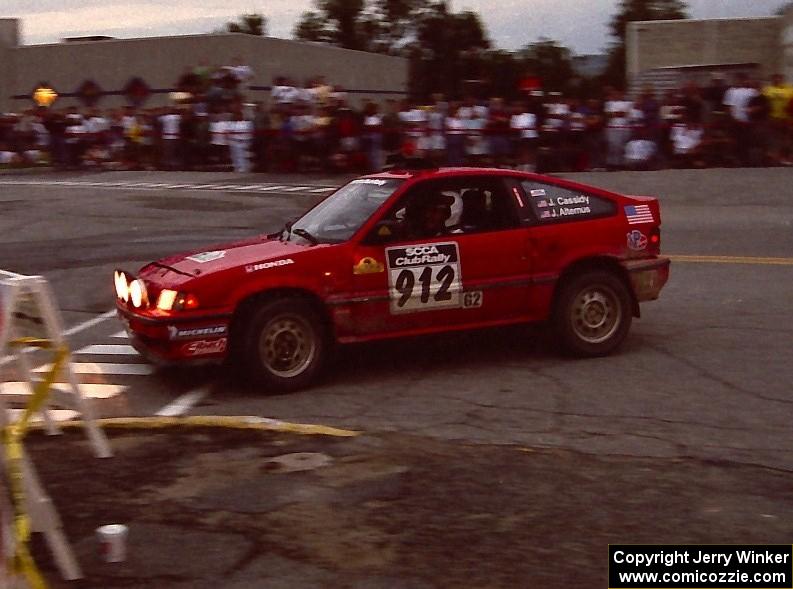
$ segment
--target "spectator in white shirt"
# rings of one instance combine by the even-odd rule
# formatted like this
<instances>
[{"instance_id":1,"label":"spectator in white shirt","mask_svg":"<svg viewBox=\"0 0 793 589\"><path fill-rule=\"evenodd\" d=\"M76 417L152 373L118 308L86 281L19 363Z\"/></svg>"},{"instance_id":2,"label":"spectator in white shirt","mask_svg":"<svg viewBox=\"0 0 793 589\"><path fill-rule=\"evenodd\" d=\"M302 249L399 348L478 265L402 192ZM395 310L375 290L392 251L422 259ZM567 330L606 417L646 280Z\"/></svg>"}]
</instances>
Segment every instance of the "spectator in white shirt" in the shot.
<instances>
[{"instance_id":1,"label":"spectator in white shirt","mask_svg":"<svg viewBox=\"0 0 793 589\"><path fill-rule=\"evenodd\" d=\"M457 105L453 105L450 109L450 113L445 122L446 141L447 151L447 164L451 166L462 166L465 161L465 148L466 128L465 121L461 116L462 109Z\"/></svg>"},{"instance_id":2,"label":"spectator in white shirt","mask_svg":"<svg viewBox=\"0 0 793 589\"><path fill-rule=\"evenodd\" d=\"M534 171L535 167L537 143L538 142L537 119L536 115L530 111L526 103L522 103L518 107L510 120L510 127L515 135L516 145L515 151L517 168L524 171Z\"/></svg>"},{"instance_id":3,"label":"spectator in white shirt","mask_svg":"<svg viewBox=\"0 0 793 589\"><path fill-rule=\"evenodd\" d=\"M606 139L608 147L607 160L607 166L611 169L618 169L623 166L623 160L626 144L630 140L632 132L632 122L630 117L634 108L632 102L624 98L624 94L620 91L612 89L604 106L604 114L606 118Z\"/></svg>"},{"instance_id":4,"label":"spectator in white shirt","mask_svg":"<svg viewBox=\"0 0 793 589\"><path fill-rule=\"evenodd\" d=\"M673 147L674 159L678 165L688 166L693 165L702 165L699 161L704 138L704 130L701 123L696 123L687 117L684 122L678 123L673 126L670 133L670 137Z\"/></svg>"},{"instance_id":5,"label":"spectator in white shirt","mask_svg":"<svg viewBox=\"0 0 793 589\"><path fill-rule=\"evenodd\" d=\"M759 93L749 78L744 72L736 75L735 84L725 92L723 103L728 109L732 120L732 134L735 147L736 155L741 163L748 165L752 146L752 134L749 104Z\"/></svg>"},{"instance_id":6,"label":"spectator in white shirt","mask_svg":"<svg viewBox=\"0 0 793 589\"><path fill-rule=\"evenodd\" d=\"M250 147L253 136L254 127L252 121L245 118L241 108L237 108L233 114L232 119L226 125L226 127L231 158L234 171L240 173L249 173L251 168L250 159Z\"/></svg>"},{"instance_id":7,"label":"spectator in white shirt","mask_svg":"<svg viewBox=\"0 0 793 589\"><path fill-rule=\"evenodd\" d=\"M181 115L178 109L172 107L169 112L161 116L159 120L162 131L163 161L166 170L177 170L179 166L178 162L180 138L180 133Z\"/></svg>"}]
</instances>

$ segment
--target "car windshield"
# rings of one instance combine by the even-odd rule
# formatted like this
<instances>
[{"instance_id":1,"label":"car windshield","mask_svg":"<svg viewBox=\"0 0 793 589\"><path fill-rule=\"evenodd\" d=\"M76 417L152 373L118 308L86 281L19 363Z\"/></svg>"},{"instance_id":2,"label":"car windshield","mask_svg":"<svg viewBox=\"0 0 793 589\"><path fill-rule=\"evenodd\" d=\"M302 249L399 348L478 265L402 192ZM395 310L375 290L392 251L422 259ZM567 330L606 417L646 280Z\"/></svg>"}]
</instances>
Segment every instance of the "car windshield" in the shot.
<instances>
[{"instance_id":1,"label":"car windshield","mask_svg":"<svg viewBox=\"0 0 793 589\"><path fill-rule=\"evenodd\" d=\"M348 240L395 191L404 181L393 179L363 178L354 180L334 193L292 224L291 231L284 230L285 239L301 239L316 243L338 243Z\"/></svg>"}]
</instances>

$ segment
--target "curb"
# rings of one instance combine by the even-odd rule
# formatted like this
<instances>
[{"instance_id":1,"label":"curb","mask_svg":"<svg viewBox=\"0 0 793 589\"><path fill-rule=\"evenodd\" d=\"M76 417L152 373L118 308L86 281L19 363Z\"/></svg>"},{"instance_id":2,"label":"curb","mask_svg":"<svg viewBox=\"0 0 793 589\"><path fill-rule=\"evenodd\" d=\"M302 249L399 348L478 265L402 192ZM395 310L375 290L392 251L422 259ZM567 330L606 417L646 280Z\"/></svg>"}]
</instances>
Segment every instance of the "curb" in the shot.
<instances>
[{"instance_id":1,"label":"curb","mask_svg":"<svg viewBox=\"0 0 793 589\"><path fill-rule=\"evenodd\" d=\"M251 416L189 416L187 417L151 417L109 418L99 419L94 422L102 428L137 429L160 429L172 427L219 427L235 429L284 432L305 435L320 435L338 437L356 437L363 432L320 425L292 423L274 419ZM57 422L58 427L65 429L84 426L82 421ZM44 430L44 423L30 425L30 430Z\"/></svg>"}]
</instances>

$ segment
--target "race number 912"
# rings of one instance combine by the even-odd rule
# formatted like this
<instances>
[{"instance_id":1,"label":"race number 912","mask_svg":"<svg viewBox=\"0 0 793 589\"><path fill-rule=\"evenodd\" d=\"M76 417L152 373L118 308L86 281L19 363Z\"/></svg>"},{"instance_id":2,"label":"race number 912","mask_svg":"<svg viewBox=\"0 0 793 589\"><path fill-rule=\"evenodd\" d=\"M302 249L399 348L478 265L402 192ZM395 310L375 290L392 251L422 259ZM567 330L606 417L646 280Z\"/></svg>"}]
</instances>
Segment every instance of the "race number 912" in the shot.
<instances>
[{"instance_id":1,"label":"race number 912","mask_svg":"<svg viewBox=\"0 0 793 589\"><path fill-rule=\"evenodd\" d=\"M414 289L416 285L416 277L413 270L404 269L397 276L395 287L400 296L396 306L403 307L414 295ZM453 266L442 266L433 280L441 285L432 296L435 302L449 301L453 297L449 290L455 276L455 272ZM433 267L424 267L418 278L420 291L419 300L422 304L427 304L430 300L433 277Z\"/></svg>"},{"instance_id":2,"label":"race number 912","mask_svg":"<svg viewBox=\"0 0 793 589\"><path fill-rule=\"evenodd\" d=\"M433 244L388 248L387 258L389 277L390 308L392 313L402 313L447 308L456 308L461 306L459 257L456 243Z\"/></svg>"}]
</instances>

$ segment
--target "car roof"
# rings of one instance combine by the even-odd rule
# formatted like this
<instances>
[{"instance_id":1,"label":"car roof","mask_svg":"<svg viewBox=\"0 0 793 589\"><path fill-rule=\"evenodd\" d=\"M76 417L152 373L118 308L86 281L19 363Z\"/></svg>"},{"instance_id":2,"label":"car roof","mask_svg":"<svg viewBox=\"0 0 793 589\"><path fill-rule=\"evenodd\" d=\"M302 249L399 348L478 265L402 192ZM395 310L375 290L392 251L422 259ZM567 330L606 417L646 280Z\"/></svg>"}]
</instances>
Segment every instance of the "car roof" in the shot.
<instances>
[{"instance_id":1,"label":"car roof","mask_svg":"<svg viewBox=\"0 0 793 589\"><path fill-rule=\"evenodd\" d=\"M397 168L365 176L367 178L408 179L420 177L430 178L433 177L442 177L474 175L511 176L517 176L532 177L534 175L514 170L499 168L473 167L439 167L437 168L416 169L410 168Z\"/></svg>"},{"instance_id":2,"label":"car roof","mask_svg":"<svg viewBox=\"0 0 793 589\"><path fill-rule=\"evenodd\" d=\"M617 192L559 177L505 168L475 167L438 167L421 169L413 168L397 168L365 176L362 178L392 179L403 180L462 177L475 175L530 180L556 185L573 190L580 190L606 196L621 198L626 195Z\"/></svg>"}]
</instances>

